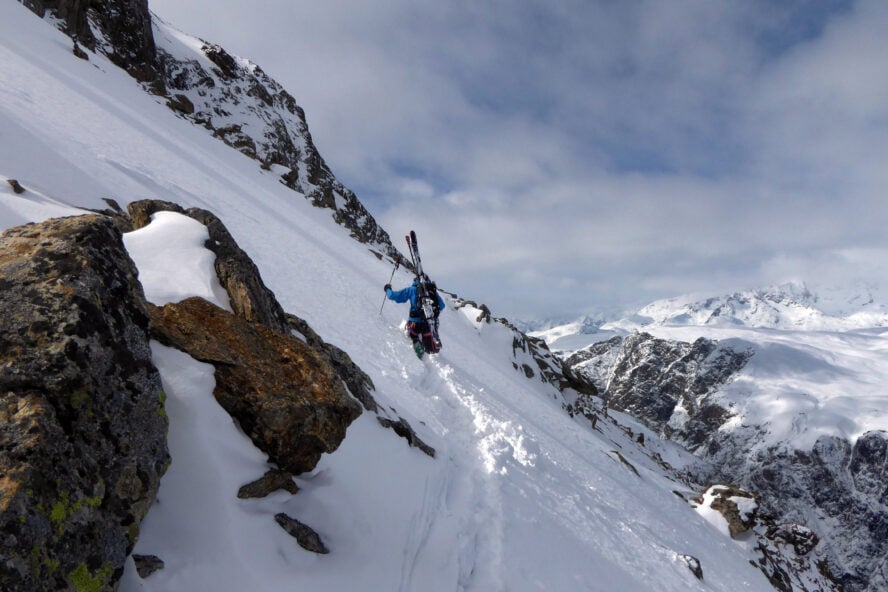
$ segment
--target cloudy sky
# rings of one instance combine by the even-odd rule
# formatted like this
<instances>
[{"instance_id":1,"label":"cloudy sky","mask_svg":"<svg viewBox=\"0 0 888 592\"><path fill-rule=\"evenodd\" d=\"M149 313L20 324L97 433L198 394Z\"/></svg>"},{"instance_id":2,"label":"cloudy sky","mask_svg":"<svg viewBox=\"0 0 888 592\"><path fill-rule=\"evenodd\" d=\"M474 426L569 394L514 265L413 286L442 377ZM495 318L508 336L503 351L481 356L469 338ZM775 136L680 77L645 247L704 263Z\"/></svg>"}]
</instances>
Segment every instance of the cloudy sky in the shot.
<instances>
[{"instance_id":1,"label":"cloudy sky","mask_svg":"<svg viewBox=\"0 0 888 592\"><path fill-rule=\"evenodd\" d=\"M864 279L888 286L888 132L888 5L884 0L479 0L339 0L331 3L314 0L149 0L152 10L176 26L258 63L288 89L305 109L315 142L336 175L357 193L398 244L409 228L418 231L427 271L445 288L487 303L495 314L516 318L569 317L596 310L634 307L658 298L699 291L717 293L795 279L832 284Z\"/></svg>"}]
</instances>

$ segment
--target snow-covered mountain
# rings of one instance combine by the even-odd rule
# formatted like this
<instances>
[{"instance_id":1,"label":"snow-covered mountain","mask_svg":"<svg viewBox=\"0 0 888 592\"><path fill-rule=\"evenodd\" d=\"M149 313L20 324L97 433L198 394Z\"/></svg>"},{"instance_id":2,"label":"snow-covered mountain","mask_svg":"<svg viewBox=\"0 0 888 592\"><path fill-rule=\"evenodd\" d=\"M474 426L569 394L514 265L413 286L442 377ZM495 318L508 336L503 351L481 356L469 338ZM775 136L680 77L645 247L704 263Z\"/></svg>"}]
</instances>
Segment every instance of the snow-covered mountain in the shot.
<instances>
[{"instance_id":1,"label":"snow-covered mountain","mask_svg":"<svg viewBox=\"0 0 888 592\"><path fill-rule=\"evenodd\" d=\"M632 321L640 325L735 325L764 328L786 328L832 330L853 329L888 325L888 307L875 301L877 292L872 286L860 285L849 288L825 288L813 292L805 283L793 282L766 288L733 293L728 295L704 298L688 296L657 301L641 309Z\"/></svg>"},{"instance_id":2,"label":"snow-covered mountain","mask_svg":"<svg viewBox=\"0 0 888 592\"><path fill-rule=\"evenodd\" d=\"M883 461L888 435L888 400L884 393L888 318L874 286L811 289L799 282L716 297L687 296L654 302L625 319L604 324L595 332L584 332L574 323L535 334L563 356L574 372L592 381L610 406L632 414L663 437L678 442L718 468L710 478L726 479L767 495L767 508L805 523L830 542L832 561L843 566L845 589L880 589L886 585L884 537L880 534L888 522L884 485L871 488L863 485L874 477L856 472L874 449L876 481L884 481Z\"/></svg>"},{"instance_id":3,"label":"snow-covered mountain","mask_svg":"<svg viewBox=\"0 0 888 592\"><path fill-rule=\"evenodd\" d=\"M404 308L388 302L380 313L382 286L392 273L381 232L363 233L370 220L339 186L326 166L313 169L305 132L292 139L294 161L282 162L265 132L284 120L283 136L300 126L286 115L299 116L277 89L266 98L252 80L273 88L254 66L154 21L152 39L174 62L155 63L139 51L123 52L107 22L109 1L74 5L91 7L83 16L94 41L88 45L78 18L66 24L85 47L75 56L71 39L15 1L0 4L0 228L111 207L106 197L123 204L150 197L214 212L253 262L284 310L300 315L325 342L336 346L371 378L381 415L364 412L351 424L340 447L293 480L299 492L278 491L261 499L238 499L238 489L275 467L214 399L213 366L155 341L150 352L162 379L171 463L135 543L135 554L163 559L164 568L142 578L131 560L124 566L105 565L92 551L72 573L59 573L59 562L40 559L41 549L11 549L2 557L1 576L33 568L71 589L106 589L139 590L444 590L665 590L837 590L829 575L834 556L812 530L756 512L769 501L729 487L710 488L696 477L718 471L632 416L605 408L594 387L574 382L544 345L468 301L448 297L441 327L444 351L434 359L417 360L403 333ZM124 237L149 302L158 305L195 296L225 306L206 226L173 212ZM773 442L793 432L797 410L820 409L799 393L794 403L766 414L768 379L788 387L799 370L813 374L834 367L821 357L755 356L743 368L758 368L747 383L732 381L735 408L751 388L763 417L778 417ZM105 499L71 500L23 520L2 513L24 495L5 472L0 479L0 518L11 531L33 521L49 541ZM840 413L851 405L840 398L812 418L811 430L845 430L849 436L884 424L883 401L871 384L867 412ZM276 517L295 516L314 529L330 552L322 555L299 546ZM380 424L380 415L403 419L435 453L433 458ZM873 333L865 363L870 370L881 362L880 335ZM334 215L313 206L330 196ZM392 283L407 284L411 275L402 269ZM434 253L423 253L427 268L434 270ZM147 88L132 76L164 84ZM866 381L847 376L849 388ZM848 357L861 344L847 342ZM733 349L747 351L740 336Z\"/></svg>"},{"instance_id":4,"label":"snow-covered mountain","mask_svg":"<svg viewBox=\"0 0 888 592\"><path fill-rule=\"evenodd\" d=\"M861 283L848 286L825 285L811 288L804 282L789 282L783 284L720 295L689 294L652 302L635 312L618 315L588 315L571 322L539 325L528 324L529 334L545 341L553 349L566 352L575 351L591 343L603 341L613 335L622 335L635 331L644 331L658 327L679 326L740 327L775 329L846 331L888 326L888 308L877 286Z\"/></svg>"}]
</instances>

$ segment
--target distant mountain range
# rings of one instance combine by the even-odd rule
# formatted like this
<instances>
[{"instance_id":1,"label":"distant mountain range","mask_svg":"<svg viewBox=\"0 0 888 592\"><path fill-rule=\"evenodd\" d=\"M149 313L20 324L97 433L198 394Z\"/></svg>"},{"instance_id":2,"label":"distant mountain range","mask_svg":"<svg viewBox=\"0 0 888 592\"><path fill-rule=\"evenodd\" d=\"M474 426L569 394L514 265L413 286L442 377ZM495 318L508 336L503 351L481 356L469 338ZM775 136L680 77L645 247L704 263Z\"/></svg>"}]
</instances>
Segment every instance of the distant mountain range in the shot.
<instances>
[{"instance_id":1,"label":"distant mountain range","mask_svg":"<svg viewBox=\"0 0 888 592\"><path fill-rule=\"evenodd\" d=\"M740 325L750 327L836 330L888 325L888 307L876 303L874 286L859 285L846 288L825 288L812 291L805 283L793 282L774 286L701 299L697 296L686 296L657 301L642 308L633 321L641 325Z\"/></svg>"},{"instance_id":2,"label":"distant mountain range","mask_svg":"<svg viewBox=\"0 0 888 592\"><path fill-rule=\"evenodd\" d=\"M587 317L531 333L564 359L572 374L592 382L607 407L629 413L663 438L679 443L709 464L712 480L724 480L749 488L770 501L765 504L780 515L802 521L828 543L830 565L842 565L844 590L883 590L888 580L882 567L885 536L871 534L888 525L883 469L874 468L883 460L886 440L884 339L888 332L888 310L875 285L813 287L800 281L717 296L689 295L656 301L618 320ZM581 414L585 409L582 397L574 405Z\"/></svg>"},{"instance_id":3,"label":"distant mountain range","mask_svg":"<svg viewBox=\"0 0 888 592\"><path fill-rule=\"evenodd\" d=\"M634 313L620 317L601 314L588 315L573 321L558 324L554 322L524 323L530 334L543 339L555 350L574 350L596 341L604 340L608 334L621 334L654 327L683 326L738 327L779 329L841 331L888 326L888 308L877 286L869 284L856 284L849 286L824 286L814 288L803 282L789 282L783 284L714 296L697 294L684 295L652 302Z\"/></svg>"}]
</instances>

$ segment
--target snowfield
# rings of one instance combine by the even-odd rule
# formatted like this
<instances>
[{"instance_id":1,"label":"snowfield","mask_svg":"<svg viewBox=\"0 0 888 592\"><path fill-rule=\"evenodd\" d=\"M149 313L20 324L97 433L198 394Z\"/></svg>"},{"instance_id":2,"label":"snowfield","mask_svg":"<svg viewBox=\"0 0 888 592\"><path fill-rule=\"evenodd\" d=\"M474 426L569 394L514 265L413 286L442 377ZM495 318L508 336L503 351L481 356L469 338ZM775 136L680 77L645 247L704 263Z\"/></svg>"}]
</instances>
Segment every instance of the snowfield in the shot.
<instances>
[{"instance_id":1,"label":"snowfield","mask_svg":"<svg viewBox=\"0 0 888 592\"><path fill-rule=\"evenodd\" d=\"M643 331L661 339L691 343L702 337L714 340L737 351L751 350L754 354L739 375L721 389L720 394L736 415L723 429L728 430L745 426L766 426L767 430L757 444L762 448L782 445L809 451L819 436L836 436L854 443L861 434L871 430L888 430L888 326L861 324L860 311L853 311L844 317L829 316L805 307L805 311L841 329L805 329L790 325L783 316L778 328L767 326L750 326L727 319L718 324L648 323L640 326L632 319L607 323L596 333L582 333L576 330L576 322L533 334L546 340L551 349L567 353L630 331ZM792 309L787 316L791 318L803 314ZM677 315L664 313L665 318L676 319Z\"/></svg>"},{"instance_id":2,"label":"snowfield","mask_svg":"<svg viewBox=\"0 0 888 592\"><path fill-rule=\"evenodd\" d=\"M653 457L654 452L679 469L694 459L650 433L641 447L613 423L601 420L597 429L565 413L557 390L512 368L512 333L502 325L474 322L478 311L448 305L441 318L442 354L420 362L402 331L406 308L389 302L378 312L391 268L333 223L329 211L316 209L250 160L174 114L101 56L82 61L71 55L71 41L15 1L0 4L0 178L16 178L28 191L20 196L0 182L0 227L107 206L101 199L159 198L214 211L253 260L285 309L306 319L325 340L345 350L374 380L377 401L408 421L438 453L433 459L410 447L366 413L353 423L342 446L308 474L298 475L299 494L278 493L261 500L237 500L237 488L266 472L269 464L213 399L213 368L156 343L152 347L167 395L172 462L134 552L160 556L167 566L143 581L129 564L120 588L123 592L179 590L229 592L248 590L407 591L756 591L773 590L764 576L750 564L750 549L726 536L685 500L697 492L670 478ZM212 255L201 246L205 232L176 214L157 214L149 226L125 237L150 301L160 304L196 294L226 305L212 272ZM884 372L869 375L872 411L855 413L852 424L829 424L833 416L846 417L851 404L834 392L827 402L830 413L814 413L825 394L813 389L817 378L799 377L798 397L815 397L818 405L790 400L786 406L811 405L808 430L838 429L853 434L867 425L885 425L885 405L875 394ZM826 360L828 347L847 357L868 338L873 356L887 352L881 334L858 335L853 345L824 334L817 353L801 360L804 374L845 366L847 359ZM313 527L332 551L328 556L304 551L273 520L282 511ZM637 433L646 431L631 419L615 412L615 420ZM704 578L696 579L683 555L697 558ZM424 264L434 277L435 252L423 252ZM412 279L402 270L392 282L398 288ZM780 368L761 367L762 375L787 376ZM849 387L864 384L862 373L847 377ZM861 362L877 366L880 358L864 357Z\"/></svg>"}]
</instances>

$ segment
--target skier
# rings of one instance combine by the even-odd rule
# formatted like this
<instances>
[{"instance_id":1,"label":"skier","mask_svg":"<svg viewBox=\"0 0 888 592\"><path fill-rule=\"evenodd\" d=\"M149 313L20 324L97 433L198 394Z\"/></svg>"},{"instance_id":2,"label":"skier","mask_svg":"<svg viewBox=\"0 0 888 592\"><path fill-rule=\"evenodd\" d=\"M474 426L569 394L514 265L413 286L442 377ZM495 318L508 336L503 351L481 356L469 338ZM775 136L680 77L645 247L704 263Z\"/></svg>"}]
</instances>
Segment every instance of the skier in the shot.
<instances>
[{"instance_id":1,"label":"skier","mask_svg":"<svg viewBox=\"0 0 888 592\"><path fill-rule=\"evenodd\" d=\"M438 303L434 308L434 316L431 320L427 318L419 301L420 278L416 277L411 285L401 290L393 291L391 284L386 284L384 288L387 298L398 303L410 302L410 308L407 325L407 331L413 343L416 355L421 359L425 352L432 353L439 353L439 343L434 339L429 321L437 322L439 312L445 308L445 303L437 291L434 283L424 276L424 284L429 296Z\"/></svg>"}]
</instances>

